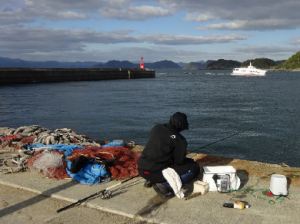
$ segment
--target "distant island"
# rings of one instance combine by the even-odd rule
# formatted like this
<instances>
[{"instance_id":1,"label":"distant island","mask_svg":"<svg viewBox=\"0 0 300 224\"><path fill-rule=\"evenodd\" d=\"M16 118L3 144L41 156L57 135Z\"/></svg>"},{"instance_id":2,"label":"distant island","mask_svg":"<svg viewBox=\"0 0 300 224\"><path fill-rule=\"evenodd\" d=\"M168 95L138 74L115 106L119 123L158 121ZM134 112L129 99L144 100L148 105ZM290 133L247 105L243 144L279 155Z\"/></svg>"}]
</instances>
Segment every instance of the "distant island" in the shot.
<instances>
[{"instance_id":1,"label":"distant island","mask_svg":"<svg viewBox=\"0 0 300 224\"><path fill-rule=\"evenodd\" d=\"M191 62L182 67L184 69L188 69L197 70L206 69L208 64L214 61L212 60L208 60L208 61L200 63L201 62Z\"/></svg>"},{"instance_id":2,"label":"distant island","mask_svg":"<svg viewBox=\"0 0 300 224\"><path fill-rule=\"evenodd\" d=\"M241 62L230 60L228 60L220 59L216 61L212 61L212 62L208 64L206 69L211 70L227 70L239 67L241 66Z\"/></svg>"},{"instance_id":3,"label":"distant island","mask_svg":"<svg viewBox=\"0 0 300 224\"><path fill-rule=\"evenodd\" d=\"M300 70L300 51L295 54L291 56L288 60L276 61L266 58L262 58L250 59L243 62L238 61L221 59L217 60L211 60L195 62L185 63L176 63L172 61L168 60L164 60L151 63L144 63L144 67L150 69L178 69L207 70L230 70L234 68L241 67L248 67L250 63L254 66L261 69L280 70ZM133 63L129 61L122 61L112 60L105 63L103 62L88 61L82 62L71 62L49 61L27 61L19 59L15 59L0 57L0 67L21 68L140 68L140 63Z\"/></svg>"},{"instance_id":4,"label":"distant island","mask_svg":"<svg viewBox=\"0 0 300 224\"><path fill-rule=\"evenodd\" d=\"M114 61L109 61L106 63L99 63L95 65L92 66L92 68L140 68L140 64L135 64L128 61L120 61L112 60ZM180 69L181 67L177 64L174 62L166 60L162 60L164 61L160 61L152 63L144 63L144 67L146 68L153 69L161 69L165 68Z\"/></svg>"}]
</instances>

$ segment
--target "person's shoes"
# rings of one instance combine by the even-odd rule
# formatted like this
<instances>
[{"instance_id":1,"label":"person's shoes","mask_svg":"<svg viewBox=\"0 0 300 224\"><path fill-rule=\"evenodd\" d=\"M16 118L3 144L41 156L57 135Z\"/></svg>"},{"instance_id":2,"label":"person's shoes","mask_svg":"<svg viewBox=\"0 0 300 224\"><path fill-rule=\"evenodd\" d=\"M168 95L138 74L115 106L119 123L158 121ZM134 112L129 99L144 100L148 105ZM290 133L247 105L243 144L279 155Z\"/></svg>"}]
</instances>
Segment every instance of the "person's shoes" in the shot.
<instances>
[{"instance_id":1,"label":"person's shoes","mask_svg":"<svg viewBox=\"0 0 300 224\"><path fill-rule=\"evenodd\" d=\"M166 186L161 183L155 183L157 184L153 184L153 188L158 194L159 195L164 198L171 198L175 196L174 192L172 191L174 190L171 190Z\"/></svg>"},{"instance_id":2,"label":"person's shoes","mask_svg":"<svg viewBox=\"0 0 300 224\"><path fill-rule=\"evenodd\" d=\"M150 188L150 186L151 188L153 184L151 184L153 183L148 180L146 180L145 184L144 182L144 187Z\"/></svg>"}]
</instances>

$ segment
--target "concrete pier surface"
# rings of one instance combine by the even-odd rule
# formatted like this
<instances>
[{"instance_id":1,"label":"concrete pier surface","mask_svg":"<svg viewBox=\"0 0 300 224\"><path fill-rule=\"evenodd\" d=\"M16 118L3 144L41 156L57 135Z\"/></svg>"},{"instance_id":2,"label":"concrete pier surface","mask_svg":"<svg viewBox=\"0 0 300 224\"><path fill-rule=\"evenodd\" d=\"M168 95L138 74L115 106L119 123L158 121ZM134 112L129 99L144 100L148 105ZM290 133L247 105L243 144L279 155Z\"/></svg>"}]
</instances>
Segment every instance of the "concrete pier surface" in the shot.
<instances>
[{"instance_id":1,"label":"concrete pier surface","mask_svg":"<svg viewBox=\"0 0 300 224\"><path fill-rule=\"evenodd\" d=\"M56 213L58 209L121 182L123 180L113 180L102 185L91 186L83 185L71 179L58 180L54 179L49 179L40 173L24 172L5 174L0 174L0 196L7 192L15 192L8 197L1 197L0 212L0 222L7 223L124 223L223 223L299 223L300 215L300 168L290 167L286 165L272 164L199 154L188 154L201 166L224 166L229 165L234 167L241 181L240 189L229 193L209 192L203 195L188 196L187 200L178 198L164 199L157 195L153 188L145 188L143 178L138 177L112 188L112 199L102 199L97 196L78 206ZM267 191L270 186L270 174L284 174L288 180L289 197L268 196ZM222 207L225 201L246 201L251 207L243 210ZM192 191L193 181L183 186L186 196ZM109 219L105 220L93 219L88 215L94 214L101 215L96 210ZM8 151L0 151L0 158L8 158L14 152ZM41 203L51 199L48 207ZM22 195L13 189L23 191L27 196ZM201 179L202 172L195 180Z\"/></svg>"},{"instance_id":2,"label":"concrete pier surface","mask_svg":"<svg viewBox=\"0 0 300 224\"><path fill-rule=\"evenodd\" d=\"M122 68L116 69L94 68L87 69L83 68L69 68L71 69L63 68L24 68L0 68L0 85L16 84L39 83L62 82L85 81L114 80L112 79L126 79L149 78L155 78L155 71L147 69L130 69Z\"/></svg>"}]
</instances>

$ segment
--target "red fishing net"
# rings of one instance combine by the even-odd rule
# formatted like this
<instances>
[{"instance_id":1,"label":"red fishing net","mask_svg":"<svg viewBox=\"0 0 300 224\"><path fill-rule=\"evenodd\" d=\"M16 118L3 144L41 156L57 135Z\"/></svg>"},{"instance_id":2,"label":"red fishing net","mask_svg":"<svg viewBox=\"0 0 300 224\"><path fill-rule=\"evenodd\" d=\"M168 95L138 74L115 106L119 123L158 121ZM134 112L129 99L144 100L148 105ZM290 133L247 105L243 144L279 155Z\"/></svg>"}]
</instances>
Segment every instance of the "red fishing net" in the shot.
<instances>
[{"instance_id":1,"label":"red fishing net","mask_svg":"<svg viewBox=\"0 0 300 224\"><path fill-rule=\"evenodd\" d=\"M122 178L132 177L138 175L138 168L137 161L140 155L140 153L134 152L127 148L122 146L119 146L115 147L105 147L104 150L113 154L116 158L112 164L112 166L107 166L107 170L111 172L113 178L117 179Z\"/></svg>"},{"instance_id":2,"label":"red fishing net","mask_svg":"<svg viewBox=\"0 0 300 224\"><path fill-rule=\"evenodd\" d=\"M0 148L3 147L8 146L14 141L18 141L22 139L22 135L18 134L14 135L0 135Z\"/></svg>"},{"instance_id":3,"label":"red fishing net","mask_svg":"<svg viewBox=\"0 0 300 224\"><path fill-rule=\"evenodd\" d=\"M13 140L22 138L23 137L19 134L15 134L17 135L10 135L6 136L6 140Z\"/></svg>"},{"instance_id":4,"label":"red fishing net","mask_svg":"<svg viewBox=\"0 0 300 224\"><path fill-rule=\"evenodd\" d=\"M86 146L83 150L78 148L73 151L71 155L67 159L71 161L82 155L89 158L102 160L116 158L111 164L106 165L106 169L111 173L113 178L117 179L122 178L127 178L132 177L138 175L138 170L137 161L140 155L138 152L134 152L127 148L122 146L103 147L91 146ZM43 168L39 169L39 172L41 172L45 175L50 178L62 179L71 177L67 174L66 169L67 165L65 161L63 161L63 164L59 166L53 166L54 162L53 161L52 166L46 168L46 173L43 163ZM30 169L34 167L39 168L39 166L34 162L42 156L43 150L38 150L40 151L35 152L34 156L27 161L27 165ZM65 153L55 150L51 151L62 155Z\"/></svg>"},{"instance_id":5,"label":"red fishing net","mask_svg":"<svg viewBox=\"0 0 300 224\"><path fill-rule=\"evenodd\" d=\"M140 153L134 152L127 148L122 146L101 147L93 146L86 146L84 150L76 149L72 152L71 156L67 158L70 161L75 159L80 156L85 156L89 158L96 158L102 160L115 158L112 164L107 165L106 168L112 175L112 177L116 179L123 178L132 177L138 175L137 163Z\"/></svg>"},{"instance_id":6,"label":"red fishing net","mask_svg":"<svg viewBox=\"0 0 300 224\"><path fill-rule=\"evenodd\" d=\"M115 157L115 155L111 153L105 151L104 148L96 146L85 146L85 149L76 148L67 159L70 161L74 160L75 159L80 156L84 156L88 158L98 158L103 160L104 159L111 159Z\"/></svg>"},{"instance_id":7,"label":"red fishing net","mask_svg":"<svg viewBox=\"0 0 300 224\"><path fill-rule=\"evenodd\" d=\"M42 164L37 162L37 161L42 159L43 154L44 150L40 150L36 152L35 152L33 157L29 159L28 160L26 164L29 169L35 171L43 173L46 177L50 178L61 179L70 178L70 177L66 171L67 166L66 162L61 160L58 166L57 163L57 159L56 162L53 158L52 162L47 156L47 162L41 160ZM52 150L51 153L59 155L59 159L60 158L64 155L64 153L56 150Z\"/></svg>"},{"instance_id":8,"label":"red fishing net","mask_svg":"<svg viewBox=\"0 0 300 224\"><path fill-rule=\"evenodd\" d=\"M32 144L35 138L35 136L28 136L30 137L26 137L20 140L21 143L26 144Z\"/></svg>"},{"instance_id":9,"label":"red fishing net","mask_svg":"<svg viewBox=\"0 0 300 224\"><path fill-rule=\"evenodd\" d=\"M67 164L64 160L63 162L63 165L58 167L50 168L48 168L50 174L51 172L51 175L45 175L49 178L53 178L60 179L70 178L69 174L66 172Z\"/></svg>"}]
</instances>

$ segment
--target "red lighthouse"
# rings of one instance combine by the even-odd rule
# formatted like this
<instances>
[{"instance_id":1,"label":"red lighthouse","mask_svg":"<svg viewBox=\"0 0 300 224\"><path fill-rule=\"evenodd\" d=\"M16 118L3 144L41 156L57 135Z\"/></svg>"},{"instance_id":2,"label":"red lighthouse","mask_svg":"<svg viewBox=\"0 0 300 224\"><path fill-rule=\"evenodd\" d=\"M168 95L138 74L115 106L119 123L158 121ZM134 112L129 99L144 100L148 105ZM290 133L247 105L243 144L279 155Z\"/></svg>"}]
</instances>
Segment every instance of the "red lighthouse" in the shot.
<instances>
[{"instance_id":1,"label":"red lighthouse","mask_svg":"<svg viewBox=\"0 0 300 224\"><path fill-rule=\"evenodd\" d=\"M141 57L141 61L140 66L141 69L144 69L143 57Z\"/></svg>"}]
</instances>

